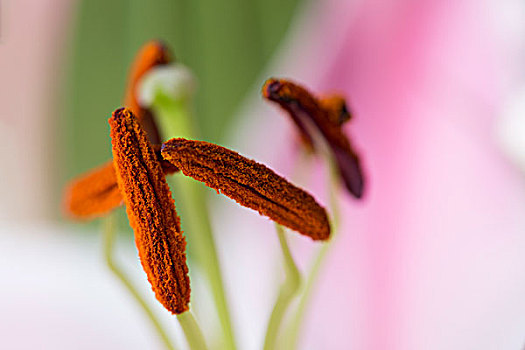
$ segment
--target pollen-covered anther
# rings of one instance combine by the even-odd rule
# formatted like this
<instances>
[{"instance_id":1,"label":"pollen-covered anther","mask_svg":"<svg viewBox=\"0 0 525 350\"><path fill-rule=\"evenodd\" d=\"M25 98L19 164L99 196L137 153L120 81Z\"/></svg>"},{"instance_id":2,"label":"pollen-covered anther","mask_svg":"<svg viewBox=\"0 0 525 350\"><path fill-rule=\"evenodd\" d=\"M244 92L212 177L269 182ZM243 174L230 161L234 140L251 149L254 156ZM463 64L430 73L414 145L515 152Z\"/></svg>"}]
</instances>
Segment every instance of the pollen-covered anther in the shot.
<instances>
[{"instance_id":1,"label":"pollen-covered anther","mask_svg":"<svg viewBox=\"0 0 525 350\"><path fill-rule=\"evenodd\" d=\"M172 56L166 45L159 41L150 41L143 45L135 57L132 63L129 75L124 98L124 105L131 110L147 133L150 141L154 144L160 143L162 139L150 110L140 105L138 97L138 85L143 76L155 67L169 64L172 60Z\"/></svg>"},{"instance_id":2,"label":"pollen-covered anther","mask_svg":"<svg viewBox=\"0 0 525 350\"><path fill-rule=\"evenodd\" d=\"M63 210L66 215L74 219L81 220L91 219L104 216L117 207L123 204L123 198L117 184L117 179L114 166L113 161L109 161L99 167L70 181L64 192L63 201ZM153 145L158 160L161 164L164 174L169 175L179 170L174 165L167 161L163 160L160 151L160 145Z\"/></svg>"},{"instance_id":3,"label":"pollen-covered anther","mask_svg":"<svg viewBox=\"0 0 525 350\"><path fill-rule=\"evenodd\" d=\"M118 186L123 196L129 220L135 234L135 240L139 253L140 259L156 297L170 312L177 314L187 311L190 298L190 285L185 250L186 243L181 231L180 224L172 197L159 161L145 133L130 110L123 108L115 111L109 121L111 129L112 149Z\"/></svg>"},{"instance_id":4,"label":"pollen-covered anther","mask_svg":"<svg viewBox=\"0 0 525 350\"><path fill-rule=\"evenodd\" d=\"M313 136L306 125L312 123L322 136L332 153L342 179L346 187L354 197L361 198L363 193L364 181L359 158L341 128L344 123L349 120L351 116L342 97L335 95L328 98L319 99L314 96L306 89L299 85L283 79L272 79L266 81L262 90L263 95L266 99L278 103L283 109L287 111L299 130L300 134L308 149L314 149Z\"/></svg>"},{"instance_id":5,"label":"pollen-covered anther","mask_svg":"<svg viewBox=\"0 0 525 350\"><path fill-rule=\"evenodd\" d=\"M180 169L184 175L189 176L224 194L244 206L253 209L279 223L310 237L314 240L327 240L330 235L330 228L325 209L320 206L312 196L289 182L265 166L242 156L235 152L220 146L205 142L177 138L164 143L162 147L162 156Z\"/></svg>"},{"instance_id":6,"label":"pollen-covered anther","mask_svg":"<svg viewBox=\"0 0 525 350\"><path fill-rule=\"evenodd\" d=\"M68 184L64 193L63 208L66 215L75 219L90 219L102 216L122 204L122 197L117 185L115 172L112 160L95 169L74 179ZM165 45L158 41L150 41L143 46L136 55L131 67L124 98L126 106L133 112L143 129L147 132L148 138L153 144L158 145L161 141L160 134L150 110L140 105L137 98L137 85L144 75L153 68L161 65L165 65L171 62L171 54ZM162 161L163 171L167 174L177 171L170 163ZM157 152L160 158L159 146L157 146Z\"/></svg>"},{"instance_id":7,"label":"pollen-covered anther","mask_svg":"<svg viewBox=\"0 0 525 350\"><path fill-rule=\"evenodd\" d=\"M116 178L113 161L110 161L97 168L71 181L65 189L63 200L63 210L66 215L72 218L79 219L88 219L102 216L106 214L123 203L122 197L118 188Z\"/></svg>"},{"instance_id":8,"label":"pollen-covered anther","mask_svg":"<svg viewBox=\"0 0 525 350\"><path fill-rule=\"evenodd\" d=\"M351 119L352 115L348 109L345 99L341 96L337 94L327 95L320 98L318 100L323 109L326 111L330 121L335 125L340 126Z\"/></svg>"}]
</instances>

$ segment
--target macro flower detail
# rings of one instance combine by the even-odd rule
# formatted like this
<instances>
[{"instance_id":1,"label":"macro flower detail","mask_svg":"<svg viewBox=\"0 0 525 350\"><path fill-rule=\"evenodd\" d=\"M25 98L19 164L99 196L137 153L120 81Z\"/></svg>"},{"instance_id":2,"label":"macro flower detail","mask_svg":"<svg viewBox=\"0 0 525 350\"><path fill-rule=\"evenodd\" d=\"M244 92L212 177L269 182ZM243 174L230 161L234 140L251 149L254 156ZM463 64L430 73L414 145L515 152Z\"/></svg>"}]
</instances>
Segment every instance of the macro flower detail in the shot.
<instances>
[{"instance_id":1,"label":"macro flower detail","mask_svg":"<svg viewBox=\"0 0 525 350\"><path fill-rule=\"evenodd\" d=\"M290 183L265 166L242 156L235 152L220 146L205 142L175 138L164 143L162 147L162 155L164 159L173 163L184 175L189 176L224 194L242 205L255 210L275 221L315 240L327 240L330 235L330 227L325 209L320 206L311 195Z\"/></svg>"},{"instance_id":2,"label":"macro flower detail","mask_svg":"<svg viewBox=\"0 0 525 350\"><path fill-rule=\"evenodd\" d=\"M328 120L336 126L340 126L351 119L351 115L347 108L345 98L339 95L330 95L328 96L324 96L318 99L319 104L327 111Z\"/></svg>"},{"instance_id":3,"label":"macro flower detail","mask_svg":"<svg viewBox=\"0 0 525 350\"><path fill-rule=\"evenodd\" d=\"M64 192L64 205L66 213L71 217L77 219L89 219L104 216L115 208L123 204L122 194L118 188L116 175L113 161L109 161L104 164L83 175L78 177L69 183ZM162 159L160 151L160 145L153 145L158 160L161 164L162 169L165 175L169 175L179 170L170 163Z\"/></svg>"},{"instance_id":4,"label":"macro flower detail","mask_svg":"<svg viewBox=\"0 0 525 350\"><path fill-rule=\"evenodd\" d=\"M81 219L88 219L103 216L122 204L122 197L118 189L115 172L111 160L97 168L72 180L66 188L63 201L63 207L66 214L72 218ZM137 97L137 85L143 76L154 67L161 65L168 65L171 61L171 54L163 43L156 41L149 41L139 51L131 67L124 98L125 106L132 110L138 121L147 133L149 139L157 150L161 141L160 134L150 110L140 106ZM162 162L163 168L167 175L177 170L167 162Z\"/></svg>"},{"instance_id":5,"label":"macro flower detail","mask_svg":"<svg viewBox=\"0 0 525 350\"><path fill-rule=\"evenodd\" d=\"M160 133L157 127L152 114L150 110L140 105L138 97L138 84L145 74L149 72L152 68L159 66L168 65L172 60L172 55L167 47L161 41L150 41L143 46L139 51L131 67L124 99L124 105L132 111L147 134L152 144L160 144L162 140Z\"/></svg>"},{"instance_id":6,"label":"macro flower detail","mask_svg":"<svg viewBox=\"0 0 525 350\"><path fill-rule=\"evenodd\" d=\"M111 129L112 150L118 186L123 196L130 224L135 232L135 240L139 253L141 263L147 275L156 297L171 313L178 314L187 311L190 298L190 284L185 250L186 244L180 225L173 200L158 158L145 133L130 110L122 108L115 111L109 121Z\"/></svg>"},{"instance_id":7,"label":"macro flower detail","mask_svg":"<svg viewBox=\"0 0 525 350\"><path fill-rule=\"evenodd\" d=\"M65 213L70 217L77 219L88 219L102 216L114 209L122 204L122 196L117 186L115 170L113 165L113 161L110 161L76 178L67 185L64 192L63 205Z\"/></svg>"},{"instance_id":8,"label":"macro flower detail","mask_svg":"<svg viewBox=\"0 0 525 350\"><path fill-rule=\"evenodd\" d=\"M328 241L331 236L331 228L326 210L307 192L295 186L266 166L223 147L203 141L194 141L180 137L192 138L191 102L195 84L191 71L179 64L170 64L170 54L164 45L154 41L147 44L141 49L131 69L125 94L124 107L114 111L109 120L113 159L99 167L71 181L64 192L65 212L75 219L88 219L105 215L121 204L125 205L129 223L134 232L136 246L141 264L157 300L170 312L176 315L191 349L206 349L206 341L190 309L191 289L186 254L186 238L191 239L193 263L204 273L210 286L223 334L225 348L236 349L235 341L210 224L206 211L206 204L197 184L184 176L195 179L277 223L276 230L285 259L287 278L282 287L268 323L264 346L270 350L276 344L285 312L298 290L300 277L286 242L284 226L316 241ZM273 85L267 89L269 96L286 108L299 127L305 143L313 151L328 143L340 163L348 162L346 158L337 157L340 152L354 156L354 165L358 166L357 159L340 127L351 117L341 96L332 95L317 99L301 88L283 81L282 91ZM113 215L105 219L104 240L104 257L111 272L121 281L145 312L168 348L172 348L169 337L145 301L113 257L116 232ZM178 191L183 199L181 211L190 217L187 228L193 234L187 237L183 235L181 224L165 176L180 171L182 173L175 178ZM311 124L318 128L328 142L318 143L317 133L312 132ZM160 131L179 136L161 144L162 137ZM301 319L301 311L297 310L297 320ZM159 130L156 121L164 128Z\"/></svg>"},{"instance_id":9,"label":"macro flower detail","mask_svg":"<svg viewBox=\"0 0 525 350\"><path fill-rule=\"evenodd\" d=\"M363 194L364 181L359 158L341 128L344 123L352 118L342 97L335 95L319 99L314 96L307 90L301 86L286 80L273 78L266 81L262 90L263 95L266 99L278 103L283 109L287 111L299 130L302 139L308 149L315 150L314 137L312 125L319 131L332 153L340 175L346 187L354 197L361 198Z\"/></svg>"}]
</instances>

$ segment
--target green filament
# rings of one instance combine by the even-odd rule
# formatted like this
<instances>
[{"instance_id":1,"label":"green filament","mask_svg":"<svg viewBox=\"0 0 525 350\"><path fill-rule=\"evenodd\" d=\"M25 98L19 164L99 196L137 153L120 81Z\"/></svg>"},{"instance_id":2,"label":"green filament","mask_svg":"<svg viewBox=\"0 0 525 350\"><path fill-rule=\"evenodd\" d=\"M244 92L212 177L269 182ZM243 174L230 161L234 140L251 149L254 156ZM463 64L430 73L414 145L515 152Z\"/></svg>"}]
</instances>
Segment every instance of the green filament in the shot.
<instances>
[{"instance_id":1,"label":"green filament","mask_svg":"<svg viewBox=\"0 0 525 350\"><path fill-rule=\"evenodd\" d=\"M317 254L306 280L305 285L296 310L286 332L284 340L284 349L296 349L299 335L306 311L314 290L315 284L318 278L322 266L327 256L330 251L337 234L339 222L339 213L336 193L339 179L337 173L334 162L332 160L328 168L329 172L329 189L330 203L332 214L332 238L322 246Z\"/></svg>"},{"instance_id":2,"label":"green filament","mask_svg":"<svg viewBox=\"0 0 525 350\"><path fill-rule=\"evenodd\" d=\"M183 219L183 225L191 235L187 235L190 251L195 252L195 260L201 266L210 286L224 338L224 349L232 350L236 349L234 334L232 326L217 253L213 236L206 203L206 195L201 185L192 179L184 176L175 176L174 179L177 204L181 209ZM156 96L151 107L155 114L164 134L170 137L183 137L192 139L194 134L193 126L191 122L190 104L187 99L174 99L159 91Z\"/></svg>"},{"instance_id":3,"label":"green filament","mask_svg":"<svg viewBox=\"0 0 525 350\"><path fill-rule=\"evenodd\" d=\"M276 349L276 345L279 332L282 321L291 302L295 296L299 289L301 281L301 276L292 256L286 239L284 230L282 226L276 224L276 229L283 255L286 276L285 280L280 289L277 300L272 311L268 324L267 329L264 346L264 350L271 350Z\"/></svg>"},{"instance_id":4,"label":"green filament","mask_svg":"<svg viewBox=\"0 0 525 350\"><path fill-rule=\"evenodd\" d=\"M155 329L166 348L171 350L175 349L163 327L147 303L130 280L114 261L114 247L116 238L115 215L111 214L105 219L104 228L103 249L105 262L110 270L125 287L139 305L141 306L142 310L146 315Z\"/></svg>"},{"instance_id":5,"label":"green filament","mask_svg":"<svg viewBox=\"0 0 525 350\"><path fill-rule=\"evenodd\" d=\"M206 350L207 348L203 335L191 311L187 311L183 313L176 316L185 335L191 350Z\"/></svg>"}]
</instances>

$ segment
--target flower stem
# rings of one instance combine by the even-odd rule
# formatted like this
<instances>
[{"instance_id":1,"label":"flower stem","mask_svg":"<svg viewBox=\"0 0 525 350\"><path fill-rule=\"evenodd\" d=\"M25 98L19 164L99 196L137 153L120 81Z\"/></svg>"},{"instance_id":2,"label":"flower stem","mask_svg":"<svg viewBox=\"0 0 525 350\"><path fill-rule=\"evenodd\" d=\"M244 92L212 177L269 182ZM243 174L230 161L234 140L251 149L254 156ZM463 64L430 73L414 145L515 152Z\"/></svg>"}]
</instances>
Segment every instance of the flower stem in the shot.
<instances>
[{"instance_id":1,"label":"flower stem","mask_svg":"<svg viewBox=\"0 0 525 350\"><path fill-rule=\"evenodd\" d=\"M174 349L174 347L167 335L167 333L147 303L134 286L122 270L118 267L113 258L114 246L116 238L115 218L115 214L110 214L105 221L104 226L103 250L105 262L112 273L118 278L142 309L151 322L158 334L167 349Z\"/></svg>"},{"instance_id":2,"label":"flower stem","mask_svg":"<svg viewBox=\"0 0 525 350\"><path fill-rule=\"evenodd\" d=\"M330 251L337 233L339 222L339 214L336 190L338 183L337 171L335 167L334 162L330 162L329 171L329 190L330 204L332 215L332 236L329 242L326 242L319 250L307 277L303 292L301 296L296 310L286 332L284 342L286 349L296 349L299 335L304 318L305 313L313 292L315 283L317 280L320 271L326 257Z\"/></svg>"},{"instance_id":3,"label":"flower stem","mask_svg":"<svg viewBox=\"0 0 525 350\"><path fill-rule=\"evenodd\" d=\"M276 224L276 229L284 259L286 277L284 282L281 286L278 297L273 309L268 323L264 346L264 350L272 350L276 348L277 339L279 332L280 326L290 303L293 299L299 289L301 281L301 276L291 254L285 235L284 229L280 225Z\"/></svg>"},{"instance_id":4,"label":"flower stem","mask_svg":"<svg viewBox=\"0 0 525 350\"><path fill-rule=\"evenodd\" d=\"M212 233L203 191L199 183L190 178L182 176L176 176L174 178L177 191L177 195L181 197L181 203L184 203L184 221L188 228L188 231L196 236L191 241L198 256L198 261L206 275L211 288L214 301L221 326L224 336L224 349L236 349L233 332L230 319L228 306L221 274L219 261Z\"/></svg>"},{"instance_id":5,"label":"flower stem","mask_svg":"<svg viewBox=\"0 0 525 350\"><path fill-rule=\"evenodd\" d=\"M177 192L177 206L180 202L181 212L184 219L183 224L191 234L187 236L190 251L196 251L195 259L201 267L206 276L211 288L214 301L224 337L223 349L236 350L235 340L219 263L206 203L206 195L201 184L192 179L182 176L174 176L176 194ZM163 94L158 94L152 107L163 132L170 137L180 137L193 138L193 128L189 102L184 100L175 100Z\"/></svg>"},{"instance_id":6,"label":"flower stem","mask_svg":"<svg viewBox=\"0 0 525 350\"><path fill-rule=\"evenodd\" d=\"M203 335L191 311L187 311L183 313L176 316L184 332L189 345L191 350L206 350L207 348Z\"/></svg>"}]
</instances>

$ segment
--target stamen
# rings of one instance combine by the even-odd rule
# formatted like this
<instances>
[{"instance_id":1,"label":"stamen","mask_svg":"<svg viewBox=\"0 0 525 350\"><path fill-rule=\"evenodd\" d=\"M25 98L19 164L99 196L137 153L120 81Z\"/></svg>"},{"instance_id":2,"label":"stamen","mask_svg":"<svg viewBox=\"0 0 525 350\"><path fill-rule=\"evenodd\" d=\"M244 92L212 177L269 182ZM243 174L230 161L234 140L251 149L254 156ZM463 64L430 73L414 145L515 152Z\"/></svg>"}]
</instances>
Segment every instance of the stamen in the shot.
<instances>
[{"instance_id":1,"label":"stamen","mask_svg":"<svg viewBox=\"0 0 525 350\"><path fill-rule=\"evenodd\" d=\"M110 161L97 168L71 181L64 191L63 210L65 214L74 219L83 220L91 219L104 216L123 203L122 195L118 187L113 161ZM153 146L158 159L161 163L162 169L165 175L171 174L179 170L174 165L167 161L162 159L160 151L160 145Z\"/></svg>"},{"instance_id":2,"label":"stamen","mask_svg":"<svg viewBox=\"0 0 525 350\"><path fill-rule=\"evenodd\" d=\"M113 161L110 161L97 168L71 181L64 191L63 211L67 215L76 219L89 219L103 216L122 204L122 197L117 185Z\"/></svg>"},{"instance_id":3,"label":"stamen","mask_svg":"<svg viewBox=\"0 0 525 350\"><path fill-rule=\"evenodd\" d=\"M116 183L116 176L111 162L108 162L98 168L71 181L65 190L63 206L65 214L76 219L89 219L99 217L108 213L116 207L122 204L122 197ZM141 78L153 67L168 64L171 60L169 51L165 45L158 41L151 41L144 45L136 56L129 74L129 79L125 94L125 105L133 111L142 127L147 132L148 138L153 144L160 144L161 140L159 131L156 125L150 110L139 105L137 97L137 85ZM177 171L169 162L162 162L164 173L168 174ZM159 152L159 160L162 159Z\"/></svg>"},{"instance_id":4,"label":"stamen","mask_svg":"<svg viewBox=\"0 0 525 350\"><path fill-rule=\"evenodd\" d=\"M322 107L322 108L326 110L330 121L334 124L340 126L351 119L351 115L347 108L345 99L339 95L329 95L321 98L318 101Z\"/></svg>"},{"instance_id":5,"label":"stamen","mask_svg":"<svg viewBox=\"0 0 525 350\"><path fill-rule=\"evenodd\" d=\"M162 147L162 154L165 159L171 162L181 170L183 174L205 183L209 187L221 192L243 206L253 209L279 223L310 237L314 240L325 240L329 238L330 228L325 210L318 204L312 196L289 182L265 166L242 156L235 152L220 146L201 141L195 141L178 138L164 143Z\"/></svg>"},{"instance_id":6,"label":"stamen","mask_svg":"<svg viewBox=\"0 0 525 350\"><path fill-rule=\"evenodd\" d=\"M303 87L286 80L268 79L263 88L263 96L269 100L277 103L286 110L294 121L309 148L313 147L313 137L305 127L304 117L309 117L313 122L331 149L339 170L340 175L346 187L357 199L363 195L363 185L364 181L358 156L352 148L348 139L342 131L341 126L350 116L345 103L341 104L340 98L336 96L330 100L319 100Z\"/></svg>"},{"instance_id":7,"label":"stamen","mask_svg":"<svg viewBox=\"0 0 525 350\"><path fill-rule=\"evenodd\" d=\"M283 84L284 80L280 81L275 79L268 79L263 87L263 96L268 99L279 103L282 108L286 110L299 130L300 136L306 148L310 151L314 151L315 149L313 140L313 136L309 132L305 122L300 115L301 114L298 110L298 105L297 98L294 100L287 97L292 95L292 91L289 91L289 87ZM310 96L306 95L303 99L303 103L307 103Z\"/></svg>"},{"instance_id":8,"label":"stamen","mask_svg":"<svg viewBox=\"0 0 525 350\"><path fill-rule=\"evenodd\" d=\"M138 84L141 79L151 68L162 65L166 65L172 61L170 52L166 46L161 41L150 41L144 45L136 56L130 70L129 77L124 99L124 105L133 112L148 135L149 140L154 144L160 144L162 139L159 131L155 123L152 115L150 111L139 104L138 97Z\"/></svg>"},{"instance_id":9,"label":"stamen","mask_svg":"<svg viewBox=\"0 0 525 350\"><path fill-rule=\"evenodd\" d=\"M113 155L118 184L125 202L130 223L135 233L135 241L138 249L141 262L151 284L156 297L171 313L178 314L187 311L190 298L190 285L185 250L186 243L181 231L179 219L175 210L174 202L157 157L143 130L130 110L123 108L115 111L109 120L113 149Z\"/></svg>"}]
</instances>

